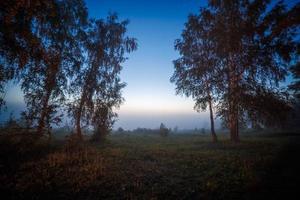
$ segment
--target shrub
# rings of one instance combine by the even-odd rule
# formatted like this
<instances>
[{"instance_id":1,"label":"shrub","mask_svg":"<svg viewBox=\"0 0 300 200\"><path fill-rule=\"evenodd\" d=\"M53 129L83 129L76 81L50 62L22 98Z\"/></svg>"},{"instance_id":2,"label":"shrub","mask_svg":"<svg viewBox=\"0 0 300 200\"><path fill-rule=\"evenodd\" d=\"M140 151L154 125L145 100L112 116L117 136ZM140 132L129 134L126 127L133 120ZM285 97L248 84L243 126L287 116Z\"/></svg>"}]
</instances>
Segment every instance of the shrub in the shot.
<instances>
[{"instance_id":1,"label":"shrub","mask_svg":"<svg viewBox=\"0 0 300 200\"><path fill-rule=\"evenodd\" d=\"M162 123L161 123L159 131L160 135L164 137L168 136L169 132L169 129Z\"/></svg>"}]
</instances>

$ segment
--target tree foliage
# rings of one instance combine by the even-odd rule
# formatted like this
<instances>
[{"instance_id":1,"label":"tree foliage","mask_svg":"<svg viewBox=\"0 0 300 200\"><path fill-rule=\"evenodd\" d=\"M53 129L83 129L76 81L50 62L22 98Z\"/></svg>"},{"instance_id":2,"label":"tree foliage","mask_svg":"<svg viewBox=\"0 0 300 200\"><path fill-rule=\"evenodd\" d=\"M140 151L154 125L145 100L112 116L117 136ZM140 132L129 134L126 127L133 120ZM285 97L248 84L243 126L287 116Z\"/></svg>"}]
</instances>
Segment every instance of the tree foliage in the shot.
<instances>
[{"instance_id":1,"label":"tree foliage","mask_svg":"<svg viewBox=\"0 0 300 200\"><path fill-rule=\"evenodd\" d=\"M182 34L182 38L175 41L175 49L179 51L181 57L174 62L175 71L170 81L176 84L176 92L179 94L184 94L187 96L192 96L195 102L194 109L198 111L205 111L209 107L211 126L211 130L213 141L217 141L217 138L214 127L213 104L218 98L218 91L217 82L215 82L218 70L217 66L219 65L216 53L213 48L214 44L211 40L209 32L213 25L210 17L204 9L202 9L201 17L194 15L190 15L188 21L185 25L185 28Z\"/></svg>"},{"instance_id":2,"label":"tree foliage","mask_svg":"<svg viewBox=\"0 0 300 200\"><path fill-rule=\"evenodd\" d=\"M42 132L45 127L49 128L51 122L57 123L61 120L55 113L64 100L64 93L69 75L73 73L75 67L77 69L80 62L80 51L78 47L78 37L80 37L82 27L85 23L87 16L87 12L83 0L66 0L60 1L56 0L46 1L37 1L2 1L0 21L1 25L1 32L0 36L1 46L0 50L2 63L1 68L4 73L11 71L10 75L14 72L13 76L4 76L7 80L11 78L15 78L21 81L21 86L25 96L25 101L32 120L33 124L38 126L38 132Z\"/></svg>"},{"instance_id":3,"label":"tree foliage","mask_svg":"<svg viewBox=\"0 0 300 200\"><path fill-rule=\"evenodd\" d=\"M73 92L72 92L75 97L75 105L72 109L75 118L76 130L78 135L81 136L81 125L82 121L90 123L95 127L96 135L102 135L107 133L111 128L117 115L114 111L114 108L118 108L123 101L121 94L121 90L127 85L121 81L119 76L122 68L121 64L126 60L125 54L136 50L137 44L135 39L126 36L126 28L128 21L119 21L116 15L112 14L105 20L91 20L85 43L86 47L86 60L85 65L81 71L76 77L72 83Z\"/></svg>"},{"instance_id":4,"label":"tree foliage","mask_svg":"<svg viewBox=\"0 0 300 200\"><path fill-rule=\"evenodd\" d=\"M58 0L42 1L38 0L30 1L4 1L0 2L0 45L0 93L4 94L4 85L9 80L14 79L20 82L28 109L22 113L22 117L26 122L27 126L34 126L40 134L51 128L51 124L58 124L61 120L64 104L68 102L75 118L79 123L80 130L81 117L87 122L93 125L98 132L105 132L109 131L117 116L114 111L123 101L121 90L127 85L121 81L119 75L122 68L121 64L126 60L125 54L134 51L137 47L136 40L126 36L126 28L128 21L119 21L117 16L112 14L105 20L87 20L87 10L83 0ZM0 106L4 105L4 100L0 97Z\"/></svg>"},{"instance_id":5,"label":"tree foliage","mask_svg":"<svg viewBox=\"0 0 300 200\"><path fill-rule=\"evenodd\" d=\"M289 90L293 91L295 97L299 99L300 99L300 59L298 56L298 61L297 59L295 63L292 67L291 65L290 71L292 72L292 74L294 80L289 86ZM300 54L300 45L298 45L297 49L299 56Z\"/></svg>"},{"instance_id":6,"label":"tree foliage","mask_svg":"<svg viewBox=\"0 0 300 200\"><path fill-rule=\"evenodd\" d=\"M278 84L285 79L289 67L298 55L296 49L298 43L295 39L299 30L299 17L300 3L296 4L293 8L288 9L283 1L277 2L273 7L268 0L256 1L245 0L241 1L210 0L207 8L202 8L199 14L190 16L182 35L183 42L179 41L180 52L183 56L175 62L175 72L173 76L173 81L177 86L177 90L192 96L197 100L197 96L203 103L208 102L203 96L202 90L207 89L206 83L210 83L212 94L218 101L217 109L218 115L225 119L230 130L232 140L236 142L239 140L239 123L246 120L259 119L264 122L272 120L274 107L283 115L289 108L287 101ZM202 52L211 53L207 56ZM182 47L181 42L187 45ZM174 47L178 48L178 42Z\"/></svg>"},{"instance_id":7,"label":"tree foliage","mask_svg":"<svg viewBox=\"0 0 300 200\"><path fill-rule=\"evenodd\" d=\"M23 72L28 73L31 77L25 77L33 82L38 75L37 74L43 67L58 60L58 49L62 46L62 50L60 50L64 57L70 56L69 52L62 52L67 48L74 49L73 37L77 29L86 19L86 9L83 0L61 1L55 0L45 1L37 0L31 1L25 0L21 1L9 0L5 0L0 2L0 58L1 62L0 69L1 75L0 86L3 90L3 85L9 80L18 76ZM32 80L32 76L36 76ZM26 83L23 87L27 87Z\"/></svg>"}]
</instances>

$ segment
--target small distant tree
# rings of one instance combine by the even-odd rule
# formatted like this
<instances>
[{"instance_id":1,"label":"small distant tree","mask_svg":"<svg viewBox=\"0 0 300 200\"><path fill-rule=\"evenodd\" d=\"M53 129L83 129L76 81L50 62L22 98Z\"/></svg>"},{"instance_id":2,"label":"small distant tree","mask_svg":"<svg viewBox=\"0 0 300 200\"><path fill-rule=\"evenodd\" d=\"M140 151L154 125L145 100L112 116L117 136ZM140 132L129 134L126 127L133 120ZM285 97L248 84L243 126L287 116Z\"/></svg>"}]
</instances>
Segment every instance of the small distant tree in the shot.
<instances>
[{"instance_id":1,"label":"small distant tree","mask_svg":"<svg viewBox=\"0 0 300 200\"><path fill-rule=\"evenodd\" d=\"M169 130L162 122L160 125L159 131L160 135L164 137L168 136L169 132Z\"/></svg>"},{"instance_id":2,"label":"small distant tree","mask_svg":"<svg viewBox=\"0 0 300 200\"><path fill-rule=\"evenodd\" d=\"M173 130L174 133L178 133L178 126L175 126Z\"/></svg>"},{"instance_id":3,"label":"small distant tree","mask_svg":"<svg viewBox=\"0 0 300 200\"><path fill-rule=\"evenodd\" d=\"M119 127L117 131L119 133L124 133L126 131L121 127Z\"/></svg>"}]
</instances>

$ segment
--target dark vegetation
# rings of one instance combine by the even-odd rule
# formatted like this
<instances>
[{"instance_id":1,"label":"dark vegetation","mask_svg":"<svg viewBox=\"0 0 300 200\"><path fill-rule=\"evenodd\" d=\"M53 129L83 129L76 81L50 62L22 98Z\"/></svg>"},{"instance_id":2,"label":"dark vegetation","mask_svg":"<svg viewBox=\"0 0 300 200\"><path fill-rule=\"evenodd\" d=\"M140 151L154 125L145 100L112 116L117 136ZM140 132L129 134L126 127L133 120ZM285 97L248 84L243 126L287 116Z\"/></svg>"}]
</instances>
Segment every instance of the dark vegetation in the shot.
<instances>
[{"instance_id":1,"label":"dark vegetation","mask_svg":"<svg viewBox=\"0 0 300 200\"><path fill-rule=\"evenodd\" d=\"M232 144L221 135L217 144L211 143L208 136L194 135L172 135L162 139L159 135L143 134L117 134L109 136L105 142L98 144L88 142L80 143L71 137L64 141L49 141L45 138L37 140L31 136L21 134L17 136L8 134L1 135L0 142L0 178L1 182L0 187L1 195L6 195L6 199L55 199L59 198L72 199L206 199L263 199L268 198L279 199L291 197L296 194L300 182L299 177L299 162L297 158L300 152L300 136L285 133L284 134L254 135L242 135L243 141L237 145Z\"/></svg>"}]
</instances>

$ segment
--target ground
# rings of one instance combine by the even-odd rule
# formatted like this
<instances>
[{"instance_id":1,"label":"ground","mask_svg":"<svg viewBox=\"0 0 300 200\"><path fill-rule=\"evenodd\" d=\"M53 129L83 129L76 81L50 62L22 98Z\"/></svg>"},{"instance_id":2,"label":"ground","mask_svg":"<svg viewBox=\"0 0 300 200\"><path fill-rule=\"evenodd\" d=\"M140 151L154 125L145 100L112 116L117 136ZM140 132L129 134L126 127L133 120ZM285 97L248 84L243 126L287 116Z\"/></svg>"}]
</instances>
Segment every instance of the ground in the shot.
<instances>
[{"instance_id":1,"label":"ground","mask_svg":"<svg viewBox=\"0 0 300 200\"><path fill-rule=\"evenodd\" d=\"M218 144L210 143L210 136L196 135L170 135L164 138L157 135L134 134L134 135L119 134L110 136L101 143L92 143L87 141L82 144L70 138L65 141L42 139L27 137L2 135L0 139L0 193L8 199L58 199L62 198L67 199L272 199L284 199L299 194L300 174L299 156L300 152L300 135L294 134L251 134L242 136L240 144L231 144L226 135L221 135Z\"/></svg>"}]
</instances>

